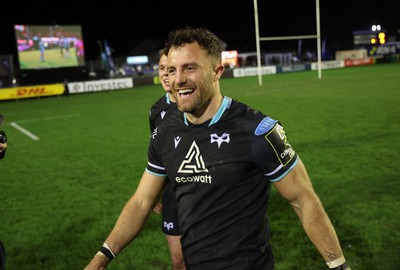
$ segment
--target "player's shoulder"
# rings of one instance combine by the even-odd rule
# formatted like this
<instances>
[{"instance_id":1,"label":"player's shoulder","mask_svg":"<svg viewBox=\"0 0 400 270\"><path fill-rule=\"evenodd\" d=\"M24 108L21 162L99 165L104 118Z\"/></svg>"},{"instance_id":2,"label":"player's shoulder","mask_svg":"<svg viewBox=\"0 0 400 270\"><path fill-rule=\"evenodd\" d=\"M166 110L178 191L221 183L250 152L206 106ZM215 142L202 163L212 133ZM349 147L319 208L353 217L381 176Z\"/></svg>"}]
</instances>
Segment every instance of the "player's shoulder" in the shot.
<instances>
[{"instance_id":1,"label":"player's shoulder","mask_svg":"<svg viewBox=\"0 0 400 270\"><path fill-rule=\"evenodd\" d=\"M178 110L177 106L170 106L165 110L165 114L162 122L160 125L162 124L164 126L174 127L179 126L184 124L183 119L183 113Z\"/></svg>"},{"instance_id":2,"label":"player's shoulder","mask_svg":"<svg viewBox=\"0 0 400 270\"><path fill-rule=\"evenodd\" d=\"M268 115L256 108L250 106L244 103L237 100L232 100L231 104L229 108L230 113L231 117L239 118L243 118L247 121L253 122L257 122L262 120L266 117L268 117Z\"/></svg>"},{"instance_id":3,"label":"player's shoulder","mask_svg":"<svg viewBox=\"0 0 400 270\"><path fill-rule=\"evenodd\" d=\"M167 97L163 96L161 97L157 100L155 101L151 107L151 110L154 110L161 107L167 107L168 105L166 99L166 98Z\"/></svg>"},{"instance_id":4,"label":"player's shoulder","mask_svg":"<svg viewBox=\"0 0 400 270\"><path fill-rule=\"evenodd\" d=\"M242 118L247 124L254 132L253 135L259 136L264 134L273 129L276 125L280 125L280 121L272 117L258 109L250 106L242 102L236 100L232 100L231 108L233 113L233 117L235 117L238 119Z\"/></svg>"},{"instance_id":5,"label":"player's shoulder","mask_svg":"<svg viewBox=\"0 0 400 270\"><path fill-rule=\"evenodd\" d=\"M157 125L155 125L155 130L154 128L152 138L154 141L158 141L162 143L165 137L165 136L169 136L168 134L174 133L175 131L185 129L185 127L182 114L176 107L170 107L165 113L162 119L163 120L158 120Z\"/></svg>"}]
</instances>

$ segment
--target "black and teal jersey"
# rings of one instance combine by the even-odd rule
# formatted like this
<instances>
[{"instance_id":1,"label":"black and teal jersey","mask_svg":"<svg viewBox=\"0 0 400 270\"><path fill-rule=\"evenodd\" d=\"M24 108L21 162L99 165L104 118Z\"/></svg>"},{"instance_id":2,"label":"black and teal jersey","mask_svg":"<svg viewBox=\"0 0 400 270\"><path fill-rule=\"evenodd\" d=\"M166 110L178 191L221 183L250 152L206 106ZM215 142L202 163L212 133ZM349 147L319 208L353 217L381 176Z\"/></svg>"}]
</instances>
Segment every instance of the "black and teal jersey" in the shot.
<instances>
[{"instance_id":1,"label":"black and teal jersey","mask_svg":"<svg viewBox=\"0 0 400 270\"><path fill-rule=\"evenodd\" d=\"M163 206L161 212L162 217L162 221L161 228L164 233L168 235L180 235L180 231L177 210L177 205L175 197L170 183L168 183L162 195L161 200ZM169 98L168 93L157 100L152 106L149 112L149 121L151 133L152 134L156 132L157 128L162 122L165 119L177 109L176 103L172 102Z\"/></svg>"},{"instance_id":2,"label":"black and teal jersey","mask_svg":"<svg viewBox=\"0 0 400 270\"><path fill-rule=\"evenodd\" d=\"M149 117L150 131L153 132L154 130L161 122L166 116L171 108L176 110L176 103L170 101L168 93L158 99L152 106L149 111Z\"/></svg>"},{"instance_id":3,"label":"black and teal jersey","mask_svg":"<svg viewBox=\"0 0 400 270\"><path fill-rule=\"evenodd\" d=\"M199 125L190 124L183 113L176 113L167 118L156 130L149 144L147 172L159 175L167 175L171 182L178 205L179 220L182 236L181 241L187 269L273 269L273 255L268 241L269 227L267 211L271 182L281 180L297 163L298 157L289 142L280 122L237 101L225 97L213 119Z\"/></svg>"}]
</instances>

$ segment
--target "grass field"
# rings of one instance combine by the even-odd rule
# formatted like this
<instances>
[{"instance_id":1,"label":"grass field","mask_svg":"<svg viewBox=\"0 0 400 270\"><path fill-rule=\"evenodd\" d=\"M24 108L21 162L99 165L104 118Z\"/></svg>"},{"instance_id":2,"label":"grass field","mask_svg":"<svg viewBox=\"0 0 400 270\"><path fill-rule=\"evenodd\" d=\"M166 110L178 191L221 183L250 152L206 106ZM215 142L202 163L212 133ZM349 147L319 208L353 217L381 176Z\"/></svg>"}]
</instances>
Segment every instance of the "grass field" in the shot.
<instances>
[{"instance_id":1,"label":"grass field","mask_svg":"<svg viewBox=\"0 0 400 270\"><path fill-rule=\"evenodd\" d=\"M77 66L79 65L77 57L75 48L70 48L69 53L69 57L63 57L60 52L60 49L56 48L50 49L45 50L44 55L44 62L40 61L40 50L28 51L20 52L19 57L20 65L22 69L36 69L51 68L66 67Z\"/></svg>"},{"instance_id":2,"label":"grass field","mask_svg":"<svg viewBox=\"0 0 400 270\"><path fill-rule=\"evenodd\" d=\"M7 249L7 270L82 269L96 252L111 229L123 206L135 189L146 164L147 143L149 138L148 109L163 93L160 86L143 86L132 89L67 96L0 102L0 113L4 114L6 120L0 128L7 132L10 144L5 159L0 161L0 238ZM398 163L400 159L400 64L382 64L378 65L323 71L320 81L315 71L263 76L263 86L259 87L257 77L221 80L222 93L240 100L282 121L290 141L305 163L315 188L335 226L347 259L353 270L399 270L398 257L400 249L400 192ZM307 238L288 203L273 190L269 208L272 231L272 243L277 263L276 270L303 270L327 269L319 254ZM107 269L169 269L169 256L165 238L161 231L160 216L152 214L139 237L116 258ZM41 139L35 141L12 126L12 121Z\"/></svg>"}]
</instances>

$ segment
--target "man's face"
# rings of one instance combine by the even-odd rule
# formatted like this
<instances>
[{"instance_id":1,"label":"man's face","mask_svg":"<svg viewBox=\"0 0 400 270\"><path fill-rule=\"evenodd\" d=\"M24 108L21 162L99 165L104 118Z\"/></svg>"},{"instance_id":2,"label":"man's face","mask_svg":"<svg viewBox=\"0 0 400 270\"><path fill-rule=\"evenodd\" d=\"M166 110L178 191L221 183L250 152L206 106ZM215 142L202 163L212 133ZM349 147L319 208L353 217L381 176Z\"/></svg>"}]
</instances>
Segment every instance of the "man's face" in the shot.
<instances>
[{"instance_id":1,"label":"man's face","mask_svg":"<svg viewBox=\"0 0 400 270\"><path fill-rule=\"evenodd\" d=\"M192 114L195 116L200 116L206 109L214 94L214 84L213 77L215 74L212 67L210 59L205 50L201 49L198 44L195 42L178 47L173 47L169 50L168 59L168 68L169 84L175 96L179 110L185 112Z\"/></svg>"},{"instance_id":2,"label":"man's face","mask_svg":"<svg viewBox=\"0 0 400 270\"><path fill-rule=\"evenodd\" d=\"M163 54L160 58L159 63L158 72L161 83L165 91L168 92L170 91L169 83L168 79L167 64L167 56Z\"/></svg>"}]
</instances>

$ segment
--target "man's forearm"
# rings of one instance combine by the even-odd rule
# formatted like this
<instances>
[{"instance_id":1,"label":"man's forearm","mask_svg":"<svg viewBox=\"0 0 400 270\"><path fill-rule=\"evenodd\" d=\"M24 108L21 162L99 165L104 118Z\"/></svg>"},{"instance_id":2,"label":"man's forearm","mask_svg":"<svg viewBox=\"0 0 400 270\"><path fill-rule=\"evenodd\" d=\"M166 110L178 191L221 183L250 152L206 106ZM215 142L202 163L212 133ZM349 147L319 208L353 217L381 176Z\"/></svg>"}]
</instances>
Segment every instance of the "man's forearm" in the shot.
<instances>
[{"instance_id":1,"label":"man's forearm","mask_svg":"<svg viewBox=\"0 0 400 270\"><path fill-rule=\"evenodd\" d=\"M133 241L145 223L152 209L151 207L152 205L141 203L134 200L133 196L127 203L124 207L113 229L110 234L107 238L105 242L112 250L116 255L120 253L122 249L132 241Z\"/></svg>"},{"instance_id":2,"label":"man's forearm","mask_svg":"<svg viewBox=\"0 0 400 270\"><path fill-rule=\"evenodd\" d=\"M121 252L125 246L132 242L140 231L146 221L149 214L152 208L150 203L141 203L133 196L125 205L113 229L99 250L84 270L103 270L108 265L112 258ZM110 254L103 248L105 247L110 250Z\"/></svg>"},{"instance_id":3,"label":"man's forearm","mask_svg":"<svg viewBox=\"0 0 400 270\"><path fill-rule=\"evenodd\" d=\"M301 219L304 230L323 258L327 262L340 258L343 254L336 232L332 224L319 199L315 199L307 202L302 206L301 215Z\"/></svg>"}]
</instances>

